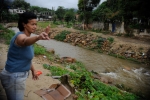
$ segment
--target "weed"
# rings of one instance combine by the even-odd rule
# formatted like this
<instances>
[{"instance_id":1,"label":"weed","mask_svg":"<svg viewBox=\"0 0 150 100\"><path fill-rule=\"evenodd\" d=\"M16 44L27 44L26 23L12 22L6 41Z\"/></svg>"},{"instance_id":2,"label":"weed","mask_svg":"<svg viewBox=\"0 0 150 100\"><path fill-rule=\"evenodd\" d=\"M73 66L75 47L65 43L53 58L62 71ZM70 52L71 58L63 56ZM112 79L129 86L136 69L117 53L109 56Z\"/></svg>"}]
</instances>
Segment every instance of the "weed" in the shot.
<instances>
[{"instance_id":1,"label":"weed","mask_svg":"<svg viewBox=\"0 0 150 100\"><path fill-rule=\"evenodd\" d=\"M114 38L110 37L106 39L109 40L110 43L113 43L114 42Z\"/></svg>"},{"instance_id":2,"label":"weed","mask_svg":"<svg viewBox=\"0 0 150 100\"><path fill-rule=\"evenodd\" d=\"M64 41L62 40L66 39L66 35L72 33L69 31L63 30L65 31L63 31L59 34L58 34L53 38L60 41Z\"/></svg>"},{"instance_id":3,"label":"weed","mask_svg":"<svg viewBox=\"0 0 150 100\"><path fill-rule=\"evenodd\" d=\"M46 53L46 49L43 47L39 45L35 44L33 45L34 47L34 54L37 55L42 55Z\"/></svg>"},{"instance_id":4,"label":"weed","mask_svg":"<svg viewBox=\"0 0 150 100\"><path fill-rule=\"evenodd\" d=\"M2 32L0 34L0 39L6 40L5 41L6 44L10 44L10 42L11 38L15 35L14 31L10 30L6 28L4 28L0 23L0 30L2 30Z\"/></svg>"}]
</instances>

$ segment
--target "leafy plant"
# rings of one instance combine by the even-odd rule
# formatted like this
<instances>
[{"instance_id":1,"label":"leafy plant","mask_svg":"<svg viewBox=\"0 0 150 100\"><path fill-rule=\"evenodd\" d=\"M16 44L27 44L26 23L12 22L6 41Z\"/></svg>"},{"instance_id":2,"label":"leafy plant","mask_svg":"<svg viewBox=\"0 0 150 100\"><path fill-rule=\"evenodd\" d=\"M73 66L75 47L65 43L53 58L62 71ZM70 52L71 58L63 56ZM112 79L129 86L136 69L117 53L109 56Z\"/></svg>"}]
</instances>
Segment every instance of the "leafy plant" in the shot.
<instances>
[{"instance_id":1,"label":"leafy plant","mask_svg":"<svg viewBox=\"0 0 150 100\"><path fill-rule=\"evenodd\" d=\"M37 55L41 55L46 53L46 49L39 45L36 44L32 45L34 46L34 54Z\"/></svg>"},{"instance_id":2,"label":"leafy plant","mask_svg":"<svg viewBox=\"0 0 150 100\"><path fill-rule=\"evenodd\" d=\"M114 42L114 38L110 37L106 39L109 40L110 43L113 43Z\"/></svg>"},{"instance_id":3,"label":"leafy plant","mask_svg":"<svg viewBox=\"0 0 150 100\"><path fill-rule=\"evenodd\" d=\"M65 69L59 68L61 67L46 65L48 64L43 64L43 67L46 69L50 70L52 75L55 76L61 76L66 74L70 72L69 71Z\"/></svg>"},{"instance_id":4,"label":"leafy plant","mask_svg":"<svg viewBox=\"0 0 150 100\"><path fill-rule=\"evenodd\" d=\"M61 76L65 74L69 74L70 76L70 83L72 83L76 89L76 95L78 95L78 100L137 100L138 98L139 97L131 93L125 92L120 90L114 86L111 86L104 84L98 80L94 80L92 77L92 73L86 70L84 66L81 62L78 62L75 64L66 65L71 67L74 69L75 67L75 70L73 71L69 71L66 69L55 66L51 66L46 64L43 64L43 67L51 71L52 75L57 75Z\"/></svg>"},{"instance_id":5,"label":"leafy plant","mask_svg":"<svg viewBox=\"0 0 150 100\"><path fill-rule=\"evenodd\" d=\"M6 40L5 41L6 44L10 44L10 42L11 38L15 35L14 31L10 30L6 28L4 28L0 23L0 29L2 32L0 34L0 39Z\"/></svg>"},{"instance_id":6,"label":"leafy plant","mask_svg":"<svg viewBox=\"0 0 150 100\"><path fill-rule=\"evenodd\" d=\"M101 48L103 44L104 41L106 41L106 39L101 37L96 40L97 42L97 47Z\"/></svg>"},{"instance_id":7,"label":"leafy plant","mask_svg":"<svg viewBox=\"0 0 150 100\"><path fill-rule=\"evenodd\" d=\"M65 30L63 31L59 34L58 34L53 38L60 41L64 41L62 40L66 39L66 35L72 33L70 32Z\"/></svg>"}]
</instances>

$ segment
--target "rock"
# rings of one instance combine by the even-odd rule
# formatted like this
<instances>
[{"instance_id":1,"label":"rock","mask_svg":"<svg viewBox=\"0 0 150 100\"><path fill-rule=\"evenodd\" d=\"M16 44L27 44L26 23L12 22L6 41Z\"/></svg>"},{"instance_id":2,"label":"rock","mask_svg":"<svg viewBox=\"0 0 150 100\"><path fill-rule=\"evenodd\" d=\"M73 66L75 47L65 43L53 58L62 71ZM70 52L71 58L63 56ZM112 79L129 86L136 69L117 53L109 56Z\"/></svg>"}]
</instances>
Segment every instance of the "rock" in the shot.
<instances>
[{"instance_id":1,"label":"rock","mask_svg":"<svg viewBox=\"0 0 150 100\"><path fill-rule=\"evenodd\" d=\"M55 54L55 50L53 49L51 49L47 51L50 52L48 53Z\"/></svg>"},{"instance_id":2,"label":"rock","mask_svg":"<svg viewBox=\"0 0 150 100\"><path fill-rule=\"evenodd\" d=\"M75 58L67 57L62 57L60 60L60 62L65 62L72 63L76 62L76 59Z\"/></svg>"},{"instance_id":3,"label":"rock","mask_svg":"<svg viewBox=\"0 0 150 100\"><path fill-rule=\"evenodd\" d=\"M110 77L102 76L100 80L102 82L107 84L111 84L113 81Z\"/></svg>"},{"instance_id":4,"label":"rock","mask_svg":"<svg viewBox=\"0 0 150 100\"><path fill-rule=\"evenodd\" d=\"M128 71L132 71L130 70L132 69L126 66L123 68Z\"/></svg>"}]
</instances>

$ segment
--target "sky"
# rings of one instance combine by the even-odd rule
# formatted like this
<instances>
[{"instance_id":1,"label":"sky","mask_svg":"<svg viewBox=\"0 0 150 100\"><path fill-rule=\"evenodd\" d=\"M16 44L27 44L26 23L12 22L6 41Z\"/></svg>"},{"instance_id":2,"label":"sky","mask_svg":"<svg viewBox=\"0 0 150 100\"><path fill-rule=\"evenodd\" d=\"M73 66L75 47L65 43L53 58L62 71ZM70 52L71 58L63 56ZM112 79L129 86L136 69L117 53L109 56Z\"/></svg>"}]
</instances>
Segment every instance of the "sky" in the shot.
<instances>
[{"instance_id":1,"label":"sky","mask_svg":"<svg viewBox=\"0 0 150 100\"><path fill-rule=\"evenodd\" d=\"M65 8L73 8L78 9L77 4L78 4L78 0L24 0L29 3L30 3L31 6L37 6L47 8L52 9L52 6L54 10L57 10L58 6L63 6ZM101 0L100 4L101 3L104 1L107 1L105 0Z\"/></svg>"}]
</instances>

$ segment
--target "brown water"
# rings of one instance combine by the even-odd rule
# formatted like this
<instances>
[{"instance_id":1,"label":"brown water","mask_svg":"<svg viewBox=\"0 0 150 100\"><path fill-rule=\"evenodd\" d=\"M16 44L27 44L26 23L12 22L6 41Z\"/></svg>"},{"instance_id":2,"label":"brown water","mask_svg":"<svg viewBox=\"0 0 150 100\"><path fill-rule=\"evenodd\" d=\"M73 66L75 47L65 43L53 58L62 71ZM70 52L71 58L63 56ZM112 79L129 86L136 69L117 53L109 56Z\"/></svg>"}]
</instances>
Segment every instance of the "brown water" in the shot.
<instances>
[{"instance_id":1,"label":"brown water","mask_svg":"<svg viewBox=\"0 0 150 100\"><path fill-rule=\"evenodd\" d=\"M43 46L48 49L52 49L52 47L55 51L55 53L61 57L63 57L67 56L75 58L79 61L83 62L88 70L90 71L92 70L102 75L111 77L114 81L113 83L118 84L123 84L127 87L129 87L136 91L138 91L143 92L148 98L148 96L150 93L150 67L145 65L134 63L130 61L124 60L118 58L112 57L108 55L94 52L86 49L80 48L82 47L72 46L71 44L58 41L52 39L47 41L41 40L37 42L37 43ZM124 68L124 67L128 67L132 69L129 71L125 69ZM150 100L150 98L148 99Z\"/></svg>"}]
</instances>

